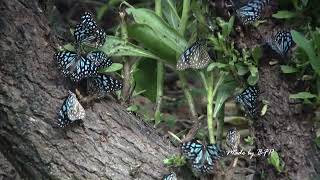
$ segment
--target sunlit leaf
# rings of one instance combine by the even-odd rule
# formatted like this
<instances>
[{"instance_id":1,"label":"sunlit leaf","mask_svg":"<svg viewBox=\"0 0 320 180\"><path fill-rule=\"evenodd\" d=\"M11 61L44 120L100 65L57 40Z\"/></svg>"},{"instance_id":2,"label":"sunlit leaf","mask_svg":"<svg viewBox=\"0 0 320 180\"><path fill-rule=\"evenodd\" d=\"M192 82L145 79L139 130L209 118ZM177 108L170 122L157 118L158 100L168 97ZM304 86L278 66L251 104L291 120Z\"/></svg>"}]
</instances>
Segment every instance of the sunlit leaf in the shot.
<instances>
[{"instance_id":1,"label":"sunlit leaf","mask_svg":"<svg viewBox=\"0 0 320 180\"><path fill-rule=\"evenodd\" d=\"M234 90L236 87L236 82L230 78L226 78L229 80L226 80L222 83L218 89L215 104L213 116L216 117L221 108L227 99L233 94Z\"/></svg>"},{"instance_id":2,"label":"sunlit leaf","mask_svg":"<svg viewBox=\"0 0 320 180\"><path fill-rule=\"evenodd\" d=\"M288 73L286 74L290 73L294 73L298 71L295 67L290 66L286 65L281 65L280 68L281 66L281 71L284 73Z\"/></svg>"},{"instance_id":3,"label":"sunlit leaf","mask_svg":"<svg viewBox=\"0 0 320 180\"><path fill-rule=\"evenodd\" d=\"M296 13L294 12L283 10L282 11L278 11L278 12L272 15L272 17L279 19L287 19L292 18L296 16Z\"/></svg>"},{"instance_id":4,"label":"sunlit leaf","mask_svg":"<svg viewBox=\"0 0 320 180\"><path fill-rule=\"evenodd\" d=\"M122 69L123 67L123 65L119 63L113 63L112 65L106 68L102 68L101 71L99 68L99 72L104 73L115 72Z\"/></svg>"},{"instance_id":5,"label":"sunlit leaf","mask_svg":"<svg viewBox=\"0 0 320 180\"><path fill-rule=\"evenodd\" d=\"M316 98L317 96L313 94L312 94L309 92L300 92L296 94L291 94L290 93L289 98L294 99L309 99Z\"/></svg>"}]
</instances>

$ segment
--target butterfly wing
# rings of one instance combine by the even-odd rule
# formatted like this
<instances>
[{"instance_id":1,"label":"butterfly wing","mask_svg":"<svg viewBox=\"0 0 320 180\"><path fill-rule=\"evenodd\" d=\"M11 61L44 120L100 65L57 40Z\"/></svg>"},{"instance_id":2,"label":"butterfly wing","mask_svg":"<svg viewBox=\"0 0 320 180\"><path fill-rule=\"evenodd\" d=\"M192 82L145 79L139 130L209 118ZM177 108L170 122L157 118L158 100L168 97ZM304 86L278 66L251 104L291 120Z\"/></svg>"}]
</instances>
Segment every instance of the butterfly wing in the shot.
<instances>
[{"instance_id":1,"label":"butterfly wing","mask_svg":"<svg viewBox=\"0 0 320 180\"><path fill-rule=\"evenodd\" d=\"M210 58L208 53L206 50L205 45L206 44L201 41L196 41L196 42L192 44L189 48L185 50L178 60L177 64L176 66L177 70L184 70L189 68L198 69L202 69L206 67L211 59Z\"/></svg>"},{"instance_id":2,"label":"butterfly wing","mask_svg":"<svg viewBox=\"0 0 320 180\"><path fill-rule=\"evenodd\" d=\"M248 114L252 117L255 117L257 114L257 100L259 93L259 89L255 86L250 86L244 90L241 94L236 97L236 101L240 103L244 108L245 109L247 114Z\"/></svg>"},{"instance_id":3,"label":"butterfly wing","mask_svg":"<svg viewBox=\"0 0 320 180\"><path fill-rule=\"evenodd\" d=\"M177 180L176 174L174 172L170 172L172 173L163 176L162 180Z\"/></svg>"},{"instance_id":4,"label":"butterfly wing","mask_svg":"<svg viewBox=\"0 0 320 180\"><path fill-rule=\"evenodd\" d=\"M193 161L199 156L201 159L202 153L203 145L195 140L191 140L193 141L189 141L182 144L181 149L184 156L188 159L192 161Z\"/></svg>"},{"instance_id":5,"label":"butterfly wing","mask_svg":"<svg viewBox=\"0 0 320 180\"><path fill-rule=\"evenodd\" d=\"M111 66L113 62L112 61L106 54L101 51L94 51L96 52L91 52L87 54L87 59L88 59L97 66L97 69L101 68L105 68Z\"/></svg>"},{"instance_id":6,"label":"butterfly wing","mask_svg":"<svg viewBox=\"0 0 320 180\"><path fill-rule=\"evenodd\" d=\"M261 16L263 9L270 1L271 0L252 0L240 8L236 10L236 13L237 15L241 20L243 24L249 24L253 23L259 19L261 18Z\"/></svg>"},{"instance_id":7,"label":"butterfly wing","mask_svg":"<svg viewBox=\"0 0 320 180\"><path fill-rule=\"evenodd\" d=\"M78 82L84 78L90 77L96 75L97 71L97 66L88 59L84 57L81 56L79 61L77 61L75 68L71 75L71 80Z\"/></svg>"},{"instance_id":8,"label":"butterfly wing","mask_svg":"<svg viewBox=\"0 0 320 180\"><path fill-rule=\"evenodd\" d=\"M74 69L73 68L77 60L77 56L78 57L76 53L69 51L63 51L56 53L54 56L54 58L58 64L59 69L61 70L64 76L69 76L71 73L70 69Z\"/></svg>"},{"instance_id":9,"label":"butterfly wing","mask_svg":"<svg viewBox=\"0 0 320 180\"><path fill-rule=\"evenodd\" d=\"M69 95L64 101L60 110L58 114L58 126L63 127L61 128L65 127L73 122L77 120L84 119L85 117L85 111L83 107L82 107L80 103L77 99L75 94L69 91Z\"/></svg>"},{"instance_id":10,"label":"butterfly wing","mask_svg":"<svg viewBox=\"0 0 320 180\"><path fill-rule=\"evenodd\" d=\"M117 91L121 89L122 87L122 82L116 79L115 79L111 76L103 74L99 74L96 76L92 77L88 79L88 91L90 94L94 94L99 96L97 97L102 97L106 96L106 94L113 91Z\"/></svg>"},{"instance_id":11,"label":"butterfly wing","mask_svg":"<svg viewBox=\"0 0 320 180\"><path fill-rule=\"evenodd\" d=\"M280 31L271 39L271 43L269 43L269 44L273 50L274 50L279 54L283 56L286 56L287 53L291 47L293 43L293 40L290 32L284 31Z\"/></svg>"},{"instance_id":12,"label":"butterfly wing","mask_svg":"<svg viewBox=\"0 0 320 180\"><path fill-rule=\"evenodd\" d=\"M74 32L74 36L77 44L85 44L89 46L95 47L99 47L103 45L105 41L106 37L106 34L102 29L98 28L98 27L91 14L87 12L85 12L85 13L81 18L81 23L76 25L75 31Z\"/></svg>"}]
</instances>

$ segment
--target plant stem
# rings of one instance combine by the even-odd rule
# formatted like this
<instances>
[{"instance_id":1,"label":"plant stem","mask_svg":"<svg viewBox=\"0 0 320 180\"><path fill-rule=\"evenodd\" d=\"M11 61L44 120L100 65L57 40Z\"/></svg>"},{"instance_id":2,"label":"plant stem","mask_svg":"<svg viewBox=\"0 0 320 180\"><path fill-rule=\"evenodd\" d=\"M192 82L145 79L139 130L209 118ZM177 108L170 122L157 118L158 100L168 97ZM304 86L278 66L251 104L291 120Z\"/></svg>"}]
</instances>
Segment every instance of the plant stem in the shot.
<instances>
[{"instance_id":1,"label":"plant stem","mask_svg":"<svg viewBox=\"0 0 320 180\"><path fill-rule=\"evenodd\" d=\"M123 57L124 64L123 69L123 75L124 79L123 80L122 97L122 102L125 102L129 100L130 89L130 85L131 73L130 74L131 68L131 64L127 57ZM120 12L121 22L121 33L122 39L126 42L128 41L128 37L127 24L125 18L125 14L124 12Z\"/></svg>"},{"instance_id":2,"label":"plant stem","mask_svg":"<svg viewBox=\"0 0 320 180\"><path fill-rule=\"evenodd\" d=\"M183 90L188 103L189 107L192 117L193 121L196 122L198 118L197 117L196 109L195 108L194 101L189 88L187 85L186 79L184 74L181 72L178 73L179 77L179 78L181 82L182 88Z\"/></svg>"},{"instance_id":3,"label":"plant stem","mask_svg":"<svg viewBox=\"0 0 320 180\"><path fill-rule=\"evenodd\" d=\"M207 122L209 134L209 137L210 143L214 144L216 142L215 139L215 127L213 123L213 119L216 118L214 114L213 113L213 100L216 94L219 87L223 81L225 76L225 74L223 73L221 73L217 82L215 85L214 89L213 87L214 75L214 71L210 71L208 75L207 84L208 88L207 89L207 102L208 100L207 107Z\"/></svg>"},{"instance_id":4,"label":"plant stem","mask_svg":"<svg viewBox=\"0 0 320 180\"><path fill-rule=\"evenodd\" d=\"M213 83L214 79L213 78L214 74L212 70L211 72L209 72L207 80L207 102L207 123L209 134L209 139L210 143L214 144L215 142L214 132L213 119L213 100L214 96Z\"/></svg>"},{"instance_id":5,"label":"plant stem","mask_svg":"<svg viewBox=\"0 0 320 180\"><path fill-rule=\"evenodd\" d=\"M157 124L161 122L161 108L163 93L164 74L164 66L163 62L159 61L157 61L157 86L156 103L156 109L154 117L155 119L155 124ZM160 18L162 14L161 1L161 0L155 0L155 12Z\"/></svg>"}]
</instances>

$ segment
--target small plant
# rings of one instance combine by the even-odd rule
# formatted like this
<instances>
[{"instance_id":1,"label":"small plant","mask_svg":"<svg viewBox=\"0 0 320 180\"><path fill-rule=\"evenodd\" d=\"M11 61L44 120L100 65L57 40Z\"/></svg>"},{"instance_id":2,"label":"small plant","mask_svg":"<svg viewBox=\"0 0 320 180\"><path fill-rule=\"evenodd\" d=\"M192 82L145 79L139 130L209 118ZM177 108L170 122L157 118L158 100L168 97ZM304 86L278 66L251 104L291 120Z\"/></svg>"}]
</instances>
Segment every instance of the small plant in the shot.
<instances>
[{"instance_id":1,"label":"small plant","mask_svg":"<svg viewBox=\"0 0 320 180\"><path fill-rule=\"evenodd\" d=\"M274 151L270 154L270 158L269 156L268 159L267 158L269 164L273 166L274 166L278 173L279 173L283 172L284 168L284 166L285 166L283 162L280 158L277 152L275 151Z\"/></svg>"}]
</instances>

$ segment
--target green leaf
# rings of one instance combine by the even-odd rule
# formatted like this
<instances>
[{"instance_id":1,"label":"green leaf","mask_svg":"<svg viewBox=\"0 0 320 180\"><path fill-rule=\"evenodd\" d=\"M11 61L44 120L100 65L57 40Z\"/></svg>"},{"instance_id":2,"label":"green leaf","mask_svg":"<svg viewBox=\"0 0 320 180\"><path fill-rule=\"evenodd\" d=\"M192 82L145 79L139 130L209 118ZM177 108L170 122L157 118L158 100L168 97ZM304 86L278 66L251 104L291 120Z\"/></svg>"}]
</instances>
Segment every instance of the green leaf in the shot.
<instances>
[{"instance_id":1,"label":"green leaf","mask_svg":"<svg viewBox=\"0 0 320 180\"><path fill-rule=\"evenodd\" d=\"M113 63L111 66L104 68L99 69L99 72L104 73L116 72L117 71L122 69L123 67L123 65L119 63Z\"/></svg>"},{"instance_id":2,"label":"green leaf","mask_svg":"<svg viewBox=\"0 0 320 180\"><path fill-rule=\"evenodd\" d=\"M274 166L278 172L282 172L284 168L284 164L280 163L280 158L277 152L275 151L273 151L270 156L269 158L268 156L268 163Z\"/></svg>"},{"instance_id":3,"label":"green leaf","mask_svg":"<svg viewBox=\"0 0 320 180\"><path fill-rule=\"evenodd\" d=\"M130 106L126 109L126 110L130 112L137 112L139 110L139 106L134 104Z\"/></svg>"},{"instance_id":4,"label":"green leaf","mask_svg":"<svg viewBox=\"0 0 320 180\"><path fill-rule=\"evenodd\" d=\"M294 30L291 30L292 37L295 43L301 48L305 51L309 58L309 61L312 67L317 74L320 75L320 61L319 57L317 57L315 52L310 41L307 40L303 35L298 32Z\"/></svg>"},{"instance_id":5,"label":"green leaf","mask_svg":"<svg viewBox=\"0 0 320 180\"><path fill-rule=\"evenodd\" d=\"M213 70L215 67L219 69L221 69L226 67L229 65L217 62L214 62L210 64L207 68L207 70L208 72Z\"/></svg>"},{"instance_id":6,"label":"green leaf","mask_svg":"<svg viewBox=\"0 0 320 180\"><path fill-rule=\"evenodd\" d=\"M256 84L258 82L259 78L259 74L258 74L255 76L254 77L251 73L247 79L248 84L252 86Z\"/></svg>"},{"instance_id":7,"label":"green leaf","mask_svg":"<svg viewBox=\"0 0 320 180\"><path fill-rule=\"evenodd\" d=\"M181 53L186 49L188 45L186 41L177 31L172 28L164 21L157 15L152 11L148 9L140 8L139 9L133 8L128 8L126 10L128 14L132 15L136 23L143 24L150 26L156 33L163 43L164 43L179 54L183 54Z\"/></svg>"},{"instance_id":8,"label":"green leaf","mask_svg":"<svg viewBox=\"0 0 320 180\"><path fill-rule=\"evenodd\" d=\"M296 16L296 13L294 12L283 10L282 11L278 11L278 12L272 15L272 17L276 18L277 19L288 19Z\"/></svg>"},{"instance_id":9,"label":"green leaf","mask_svg":"<svg viewBox=\"0 0 320 180\"><path fill-rule=\"evenodd\" d=\"M259 60L262 56L262 51L261 47L258 46L254 48L252 52L252 56L256 63L258 64Z\"/></svg>"},{"instance_id":10,"label":"green leaf","mask_svg":"<svg viewBox=\"0 0 320 180\"><path fill-rule=\"evenodd\" d=\"M154 59L161 60L161 58L148 51L137 46L128 42L126 42L120 38L119 37L111 36L107 36L106 42L105 43L100 49L108 55L111 56L133 56L144 57Z\"/></svg>"},{"instance_id":11,"label":"green leaf","mask_svg":"<svg viewBox=\"0 0 320 180\"><path fill-rule=\"evenodd\" d=\"M156 61L150 61L146 59L144 59L140 61L137 68L139 69L134 73L134 78L136 82L136 91L140 91L145 90L142 94L149 99L154 102L156 101L156 81L157 79L155 71L156 71L157 63Z\"/></svg>"},{"instance_id":12,"label":"green leaf","mask_svg":"<svg viewBox=\"0 0 320 180\"><path fill-rule=\"evenodd\" d=\"M264 116L267 111L268 105L269 104L264 104L261 111L261 116Z\"/></svg>"},{"instance_id":13,"label":"green leaf","mask_svg":"<svg viewBox=\"0 0 320 180\"><path fill-rule=\"evenodd\" d=\"M248 137L244 138L244 141L247 143L245 144L253 145L254 143L254 138L250 136L246 136Z\"/></svg>"},{"instance_id":14,"label":"green leaf","mask_svg":"<svg viewBox=\"0 0 320 180\"><path fill-rule=\"evenodd\" d=\"M75 50L74 46L70 43L66 44L63 46L63 49L70 51L75 51Z\"/></svg>"},{"instance_id":15,"label":"green leaf","mask_svg":"<svg viewBox=\"0 0 320 180\"><path fill-rule=\"evenodd\" d=\"M247 66L243 66L242 64L237 63L236 65L235 63L236 70L237 68L237 73L238 75L242 76L249 72L249 70Z\"/></svg>"},{"instance_id":16,"label":"green leaf","mask_svg":"<svg viewBox=\"0 0 320 180\"><path fill-rule=\"evenodd\" d=\"M295 67L290 66L286 65L280 65L281 69L282 72L288 74L290 73L294 73L298 71Z\"/></svg>"},{"instance_id":17,"label":"green leaf","mask_svg":"<svg viewBox=\"0 0 320 180\"><path fill-rule=\"evenodd\" d=\"M231 96L234 91L234 90L236 87L236 82L229 77L229 80L225 80L218 89L217 93L217 97L216 98L214 110L213 117L216 117L221 108L227 99Z\"/></svg>"},{"instance_id":18,"label":"green leaf","mask_svg":"<svg viewBox=\"0 0 320 180\"><path fill-rule=\"evenodd\" d=\"M291 94L290 93L289 98L294 99L309 99L316 98L317 96L308 92L300 92L296 94Z\"/></svg>"},{"instance_id":19,"label":"green leaf","mask_svg":"<svg viewBox=\"0 0 320 180\"><path fill-rule=\"evenodd\" d=\"M175 50L170 47L160 39L158 34L149 26L144 24L135 24L128 27L128 33L129 37L134 39L150 50L153 53L166 61L166 62L172 64L170 65L175 65L176 63L176 54Z\"/></svg>"},{"instance_id":20,"label":"green leaf","mask_svg":"<svg viewBox=\"0 0 320 180\"><path fill-rule=\"evenodd\" d=\"M163 9L162 7L163 13L167 21L171 26L172 27L176 30L178 30L178 26L180 21L180 18L177 12L176 7L176 1L174 0L163 0L162 3Z\"/></svg>"}]
</instances>

